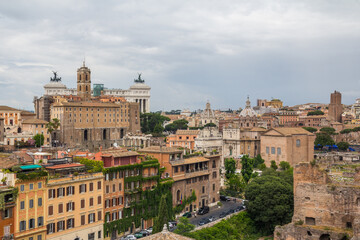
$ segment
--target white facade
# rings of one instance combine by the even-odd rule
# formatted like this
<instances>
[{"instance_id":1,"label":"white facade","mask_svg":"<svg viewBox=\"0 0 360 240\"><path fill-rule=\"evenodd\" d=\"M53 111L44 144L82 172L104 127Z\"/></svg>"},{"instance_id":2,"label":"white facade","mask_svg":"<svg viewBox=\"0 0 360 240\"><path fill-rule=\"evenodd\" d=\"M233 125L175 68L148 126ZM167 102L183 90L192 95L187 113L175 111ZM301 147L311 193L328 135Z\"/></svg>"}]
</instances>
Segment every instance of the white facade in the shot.
<instances>
[{"instance_id":1,"label":"white facade","mask_svg":"<svg viewBox=\"0 0 360 240\"><path fill-rule=\"evenodd\" d=\"M200 150L209 153L215 150L219 153L223 152L222 151L222 147L223 143L222 135L219 131L218 128L212 127L208 127L201 130L200 131L199 135L195 140L195 145L194 147L196 151Z\"/></svg>"},{"instance_id":2,"label":"white facade","mask_svg":"<svg viewBox=\"0 0 360 240\"><path fill-rule=\"evenodd\" d=\"M104 95L110 95L118 97L123 97L129 102L138 102L140 105L140 112L144 113L145 112L150 112L150 92L151 88L143 82L135 82L128 90L118 89L104 89L103 92ZM55 82L52 81L44 86L45 91L45 95L51 96L62 95L77 95L77 89L73 88L67 88L66 85L62 84L61 81Z\"/></svg>"},{"instance_id":3,"label":"white facade","mask_svg":"<svg viewBox=\"0 0 360 240\"><path fill-rule=\"evenodd\" d=\"M226 128L224 129L223 130L223 157L226 158L231 158L229 157L237 158L241 157L240 150L240 138L241 140L240 132L240 128Z\"/></svg>"}]
</instances>

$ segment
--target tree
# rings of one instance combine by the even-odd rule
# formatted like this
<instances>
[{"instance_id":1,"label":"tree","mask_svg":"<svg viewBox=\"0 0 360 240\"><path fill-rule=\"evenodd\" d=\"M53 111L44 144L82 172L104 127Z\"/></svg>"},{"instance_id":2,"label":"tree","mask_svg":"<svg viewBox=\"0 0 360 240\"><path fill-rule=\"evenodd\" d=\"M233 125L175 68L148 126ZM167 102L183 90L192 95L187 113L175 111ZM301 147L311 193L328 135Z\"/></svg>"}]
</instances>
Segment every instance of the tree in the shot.
<instances>
[{"instance_id":1,"label":"tree","mask_svg":"<svg viewBox=\"0 0 360 240\"><path fill-rule=\"evenodd\" d=\"M190 232L191 231L195 229L195 225L191 224L188 218L186 217L181 217L179 220L179 222L175 231L174 231L175 233L183 235Z\"/></svg>"},{"instance_id":2,"label":"tree","mask_svg":"<svg viewBox=\"0 0 360 240\"><path fill-rule=\"evenodd\" d=\"M162 195L159 206L159 210L158 215L155 219L153 229L153 233L161 232L163 230L164 224L168 225L169 220L170 220L167 206L166 199L166 194Z\"/></svg>"},{"instance_id":3,"label":"tree","mask_svg":"<svg viewBox=\"0 0 360 240\"><path fill-rule=\"evenodd\" d=\"M244 191L245 190L246 182L245 182L243 177L239 174L234 174L230 176L230 178L225 180L225 184L227 188L226 191L227 189L230 193L230 195L235 196Z\"/></svg>"},{"instance_id":4,"label":"tree","mask_svg":"<svg viewBox=\"0 0 360 240\"><path fill-rule=\"evenodd\" d=\"M205 127L216 127L216 124L211 122L212 123L208 123L203 126Z\"/></svg>"},{"instance_id":5,"label":"tree","mask_svg":"<svg viewBox=\"0 0 360 240\"><path fill-rule=\"evenodd\" d=\"M140 116L140 120L141 130L142 132L148 134L152 134L156 132L154 130L157 125L158 125L162 126L165 121L170 121L170 118L164 116L159 113L142 113ZM159 128L157 128L157 131L159 131Z\"/></svg>"},{"instance_id":6,"label":"tree","mask_svg":"<svg viewBox=\"0 0 360 240\"><path fill-rule=\"evenodd\" d=\"M233 174L234 176L236 169L236 163L234 159L232 158L227 158L229 159L225 159L225 172L226 170L225 175L225 176L228 180Z\"/></svg>"},{"instance_id":7,"label":"tree","mask_svg":"<svg viewBox=\"0 0 360 240\"><path fill-rule=\"evenodd\" d=\"M303 127L303 129L304 129L312 133L318 132L317 131L317 129L312 127Z\"/></svg>"},{"instance_id":8,"label":"tree","mask_svg":"<svg viewBox=\"0 0 360 240\"><path fill-rule=\"evenodd\" d=\"M41 147L44 143L44 135L42 134L36 134L33 138L35 141L35 146L37 147Z\"/></svg>"},{"instance_id":9,"label":"tree","mask_svg":"<svg viewBox=\"0 0 360 240\"><path fill-rule=\"evenodd\" d=\"M56 118L52 119L49 123L46 124L46 129L47 127L49 134L50 132L50 137L52 137L52 132L57 130L60 126L60 120Z\"/></svg>"},{"instance_id":10,"label":"tree","mask_svg":"<svg viewBox=\"0 0 360 240\"><path fill-rule=\"evenodd\" d=\"M325 132L319 132L321 133L317 133L316 136L315 143L314 141L315 146L320 146L321 149L323 146L330 145L334 145L335 143L330 134L329 134Z\"/></svg>"},{"instance_id":11,"label":"tree","mask_svg":"<svg viewBox=\"0 0 360 240\"><path fill-rule=\"evenodd\" d=\"M270 168L275 169L273 170L277 170L277 168L278 168L276 163L273 159L271 162Z\"/></svg>"},{"instance_id":12,"label":"tree","mask_svg":"<svg viewBox=\"0 0 360 240\"><path fill-rule=\"evenodd\" d=\"M174 133L179 129L187 129L188 125L188 121L184 119L181 119L173 121L173 123L166 125L165 128L166 131L174 132Z\"/></svg>"},{"instance_id":13,"label":"tree","mask_svg":"<svg viewBox=\"0 0 360 240\"><path fill-rule=\"evenodd\" d=\"M250 158L248 155L244 155L241 159L242 168L241 171L243 178L246 183L248 183L251 178L253 171L254 159Z\"/></svg>"},{"instance_id":14,"label":"tree","mask_svg":"<svg viewBox=\"0 0 360 240\"><path fill-rule=\"evenodd\" d=\"M345 151L349 148L350 144L347 142L342 142L344 141L337 143L337 147L338 145L339 150L344 151Z\"/></svg>"},{"instance_id":15,"label":"tree","mask_svg":"<svg viewBox=\"0 0 360 240\"><path fill-rule=\"evenodd\" d=\"M308 112L307 115L308 116L320 115L324 115L324 112L323 112L319 110L315 110L315 111Z\"/></svg>"},{"instance_id":16,"label":"tree","mask_svg":"<svg viewBox=\"0 0 360 240\"><path fill-rule=\"evenodd\" d=\"M289 167L291 167L289 163L285 161L281 161L279 165L282 170L286 170L291 168Z\"/></svg>"},{"instance_id":17,"label":"tree","mask_svg":"<svg viewBox=\"0 0 360 240\"><path fill-rule=\"evenodd\" d=\"M320 132L330 134L328 135L333 135L334 134L336 130L334 128L330 127L324 127L320 129Z\"/></svg>"},{"instance_id":18,"label":"tree","mask_svg":"<svg viewBox=\"0 0 360 240\"><path fill-rule=\"evenodd\" d=\"M271 174L268 173L256 178L247 185L245 192L245 196L248 201L246 203L247 207L247 211L259 230L264 234L272 234L276 225L283 225L291 222L293 211L294 202L293 197L293 186L287 180L280 177L282 175L276 176L278 174L273 170L269 170ZM286 174L290 174L287 171Z\"/></svg>"},{"instance_id":19,"label":"tree","mask_svg":"<svg viewBox=\"0 0 360 240\"><path fill-rule=\"evenodd\" d=\"M253 164L254 168L259 168L261 165L262 164L264 163L264 158L263 160L260 154L258 154L254 159L254 166Z\"/></svg>"},{"instance_id":20,"label":"tree","mask_svg":"<svg viewBox=\"0 0 360 240\"><path fill-rule=\"evenodd\" d=\"M164 130L164 129L160 123L158 123L153 130L153 133L160 134L162 134Z\"/></svg>"}]
</instances>

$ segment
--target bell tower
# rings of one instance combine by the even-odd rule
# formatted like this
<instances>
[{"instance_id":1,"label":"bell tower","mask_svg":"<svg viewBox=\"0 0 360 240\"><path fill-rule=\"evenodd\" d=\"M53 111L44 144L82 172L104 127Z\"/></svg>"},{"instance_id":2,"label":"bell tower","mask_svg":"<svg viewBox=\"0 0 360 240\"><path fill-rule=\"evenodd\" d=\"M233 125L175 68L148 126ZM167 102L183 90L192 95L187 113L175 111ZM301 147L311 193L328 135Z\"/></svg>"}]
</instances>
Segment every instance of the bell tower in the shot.
<instances>
[{"instance_id":1,"label":"bell tower","mask_svg":"<svg viewBox=\"0 0 360 240\"><path fill-rule=\"evenodd\" d=\"M77 70L77 95L80 96L83 101L86 101L91 99L91 72L89 68L85 66L85 60L83 63L83 66Z\"/></svg>"}]
</instances>

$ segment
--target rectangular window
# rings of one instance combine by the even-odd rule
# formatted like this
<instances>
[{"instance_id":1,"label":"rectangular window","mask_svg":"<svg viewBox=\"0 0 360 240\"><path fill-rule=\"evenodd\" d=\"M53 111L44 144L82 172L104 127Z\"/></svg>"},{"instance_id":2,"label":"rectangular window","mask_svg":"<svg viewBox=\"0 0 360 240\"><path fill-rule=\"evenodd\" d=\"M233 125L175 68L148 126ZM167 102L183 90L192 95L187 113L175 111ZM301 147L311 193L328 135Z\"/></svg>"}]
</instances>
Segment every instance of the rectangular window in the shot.
<instances>
[{"instance_id":1,"label":"rectangular window","mask_svg":"<svg viewBox=\"0 0 360 240\"><path fill-rule=\"evenodd\" d=\"M122 185L123 184L119 183L119 191L123 190L122 189Z\"/></svg>"},{"instance_id":2,"label":"rectangular window","mask_svg":"<svg viewBox=\"0 0 360 240\"><path fill-rule=\"evenodd\" d=\"M89 224L94 222L95 220L95 213L92 213L88 215L88 222Z\"/></svg>"},{"instance_id":3,"label":"rectangular window","mask_svg":"<svg viewBox=\"0 0 360 240\"><path fill-rule=\"evenodd\" d=\"M101 196L98 196L98 205L102 204L101 203Z\"/></svg>"},{"instance_id":4,"label":"rectangular window","mask_svg":"<svg viewBox=\"0 0 360 240\"><path fill-rule=\"evenodd\" d=\"M106 189L106 193L109 193L109 186L107 184Z\"/></svg>"},{"instance_id":5,"label":"rectangular window","mask_svg":"<svg viewBox=\"0 0 360 240\"><path fill-rule=\"evenodd\" d=\"M39 227L43 226L44 222L43 217L38 217L38 227Z\"/></svg>"},{"instance_id":6,"label":"rectangular window","mask_svg":"<svg viewBox=\"0 0 360 240\"><path fill-rule=\"evenodd\" d=\"M59 204L58 207L58 213L62 213L63 211L63 204Z\"/></svg>"},{"instance_id":7,"label":"rectangular window","mask_svg":"<svg viewBox=\"0 0 360 240\"><path fill-rule=\"evenodd\" d=\"M25 203L26 202L22 201L20 203L20 208L21 210L25 209Z\"/></svg>"},{"instance_id":8,"label":"rectangular window","mask_svg":"<svg viewBox=\"0 0 360 240\"><path fill-rule=\"evenodd\" d=\"M98 221L101 221L102 217L102 212L100 211L98 211Z\"/></svg>"},{"instance_id":9,"label":"rectangular window","mask_svg":"<svg viewBox=\"0 0 360 240\"><path fill-rule=\"evenodd\" d=\"M113 192L117 191L116 190L116 187L114 183L113 185L112 189L113 187Z\"/></svg>"},{"instance_id":10,"label":"rectangular window","mask_svg":"<svg viewBox=\"0 0 360 240\"><path fill-rule=\"evenodd\" d=\"M81 218L81 225L85 225L85 215L82 215Z\"/></svg>"},{"instance_id":11,"label":"rectangular window","mask_svg":"<svg viewBox=\"0 0 360 240\"><path fill-rule=\"evenodd\" d=\"M58 197L62 197L65 196L65 188L58 188L57 191L57 195Z\"/></svg>"},{"instance_id":12,"label":"rectangular window","mask_svg":"<svg viewBox=\"0 0 360 240\"><path fill-rule=\"evenodd\" d=\"M205 186L203 186L202 188L202 192L204 195L205 191Z\"/></svg>"},{"instance_id":13,"label":"rectangular window","mask_svg":"<svg viewBox=\"0 0 360 240\"><path fill-rule=\"evenodd\" d=\"M280 155L281 155L281 148L277 148L277 154Z\"/></svg>"},{"instance_id":14,"label":"rectangular window","mask_svg":"<svg viewBox=\"0 0 360 240\"><path fill-rule=\"evenodd\" d=\"M67 229L75 228L74 227L74 218L69 218L71 219L67 219Z\"/></svg>"},{"instance_id":15,"label":"rectangular window","mask_svg":"<svg viewBox=\"0 0 360 240\"><path fill-rule=\"evenodd\" d=\"M275 154L275 147L271 147L271 154Z\"/></svg>"},{"instance_id":16,"label":"rectangular window","mask_svg":"<svg viewBox=\"0 0 360 240\"><path fill-rule=\"evenodd\" d=\"M26 221L20 221L20 231L25 231L26 229Z\"/></svg>"},{"instance_id":17,"label":"rectangular window","mask_svg":"<svg viewBox=\"0 0 360 240\"><path fill-rule=\"evenodd\" d=\"M25 190L25 186L23 185L20 186L20 191L23 192Z\"/></svg>"},{"instance_id":18,"label":"rectangular window","mask_svg":"<svg viewBox=\"0 0 360 240\"><path fill-rule=\"evenodd\" d=\"M38 198L38 206L42 206L42 198Z\"/></svg>"},{"instance_id":19,"label":"rectangular window","mask_svg":"<svg viewBox=\"0 0 360 240\"><path fill-rule=\"evenodd\" d=\"M49 206L48 209L48 215L51 215L49 216L53 215L53 206Z\"/></svg>"},{"instance_id":20,"label":"rectangular window","mask_svg":"<svg viewBox=\"0 0 360 240\"><path fill-rule=\"evenodd\" d=\"M74 194L75 188L74 186L68 186L66 190L67 190L67 196L72 195Z\"/></svg>"},{"instance_id":21,"label":"rectangular window","mask_svg":"<svg viewBox=\"0 0 360 240\"><path fill-rule=\"evenodd\" d=\"M266 147L266 154L269 154L269 147Z\"/></svg>"},{"instance_id":22,"label":"rectangular window","mask_svg":"<svg viewBox=\"0 0 360 240\"><path fill-rule=\"evenodd\" d=\"M11 215L11 211L10 213L11 209L12 208L7 208L9 209L5 209L4 212L3 219L9 218Z\"/></svg>"},{"instance_id":23,"label":"rectangular window","mask_svg":"<svg viewBox=\"0 0 360 240\"><path fill-rule=\"evenodd\" d=\"M79 187L79 193L85 193L86 191L86 184L81 184Z\"/></svg>"},{"instance_id":24,"label":"rectangular window","mask_svg":"<svg viewBox=\"0 0 360 240\"><path fill-rule=\"evenodd\" d=\"M62 231L65 229L65 221L61 221L57 222L57 232Z\"/></svg>"},{"instance_id":25,"label":"rectangular window","mask_svg":"<svg viewBox=\"0 0 360 240\"><path fill-rule=\"evenodd\" d=\"M213 184L213 191L215 191L215 184Z\"/></svg>"},{"instance_id":26,"label":"rectangular window","mask_svg":"<svg viewBox=\"0 0 360 240\"><path fill-rule=\"evenodd\" d=\"M81 208L85 208L85 199L82 199L81 202Z\"/></svg>"},{"instance_id":27,"label":"rectangular window","mask_svg":"<svg viewBox=\"0 0 360 240\"><path fill-rule=\"evenodd\" d=\"M116 206L117 198L113 198L112 201L112 206Z\"/></svg>"},{"instance_id":28,"label":"rectangular window","mask_svg":"<svg viewBox=\"0 0 360 240\"><path fill-rule=\"evenodd\" d=\"M55 232L55 223L51 223L47 225L47 234L50 234Z\"/></svg>"},{"instance_id":29,"label":"rectangular window","mask_svg":"<svg viewBox=\"0 0 360 240\"><path fill-rule=\"evenodd\" d=\"M298 138L296 141L296 146L299 147L300 147L300 140Z\"/></svg>"},{"instance_id":30,"label":"rectangular window","mask_svg":"<svg viewBox=\"0 0 360 240\"><path fill-rule=\"evenodd\" d=\"M29 185L29 190L33 190L34 186L33 182L32 184L31 182Z\"/></svg>"},{"instance_id":31,"label":"rectangular window","mask_svg":"<svg viewBox=\"0 0 360 240\"><path fill-rule=\"evenodd\" d=\"M75 210L75 203L74 202L71 202L67 203L67 212Z\"/></svg>"},{"instance_id":32,"label":"rectangular window","mask_svg":"<svg viewBox=\"0 0 360 240\"><path fill-rule=\"evenodd\" d=\"M89 186L89 191L93 191L93 183L90 183Z\"/></svg>"},{"instance_id":33,"label":"rectangular window","mask_svg":"<svg viewBox=\"0 0 360 240\"><path fill-rule=\"evenodd\" d=\"M101 181L98 181L97 184L97 189L100 190L101 188Z\"/></svg>"},{"instance_id":34,"label":"rectangular window","mask_svg":"<svg viewBox=\"0 0 360 240\"><path fill-rule=\"evenodd\" d=\"M48 198L51 199L51 198L55 198L55 189L49 189L48 192Z\"/></svg>"},{"instance_id":35,"label":"rectangular window","mask_svg":"<svg viewBox=\"0 0 360 240\"><path fill-rule=\"evenodd\" d=\"M93 200L95 199L91 198L90 198L89 202L89 206L93 206L93 202L95 202Z\"/></svg>"},{"instance_id":36,"label":"rectangular window","mask_svg":"<svg viewBox=\"0 0 360 240\"><path fill-rule=\"evenodd\" d=\"M35 219L30 219L29 222L29 229L31 229L35 228Z\"/></svg>"},{"instance_id":37,"label":"rectangular window","mask_svg":"<svg viewBox=\"0 0 360 240\"><path fill-rule=\"evenodd\" d=\"M42 235L38 235L37 238L37 240L42 240Z\"/></svg>"},{"instance_id":38,"label":"rectangular window","mask_svg":"<svg viewBox=\"0 0 360 240\"><path fill-rule=\"evenodd\" d=\"M98 231L98 238L101 239L102 238L101 231L102 230Z\"/></svg>"}]
</instances>

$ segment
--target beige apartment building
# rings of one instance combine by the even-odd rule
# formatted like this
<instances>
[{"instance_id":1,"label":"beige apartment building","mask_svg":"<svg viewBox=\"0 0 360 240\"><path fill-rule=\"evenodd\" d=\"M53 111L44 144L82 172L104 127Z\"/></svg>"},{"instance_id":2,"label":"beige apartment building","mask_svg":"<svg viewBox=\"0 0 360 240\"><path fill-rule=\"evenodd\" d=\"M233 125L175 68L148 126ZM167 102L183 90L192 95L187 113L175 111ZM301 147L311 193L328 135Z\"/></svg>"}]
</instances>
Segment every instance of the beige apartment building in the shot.
<instances>
[{"instance_id":1,"label":"beige apartment building","mask_svg":"<svg viewBox=\"0 0 360 240\"><path fill-rule=\"evenodd\" d=\"M221 160L221 156L217 155L195 156L187 158L184 158L183 151L175 147L167 147L153 146L139 150L139 152L149 155L159 160L161 167L165 167L165 177L169 177L173 178L174 182L172 186L173 204L175 206L181 204L186 198L190 197L194 190L197 200L188 206L186 206L185 211L192 211L203 206L214 206L219 200L220 178L219 171Z\"/></svg>"},{"instance_id":2,"label":"beige apartment building","mask_svg":"<svg viewBox=\"0 0 360 240\"><path fill-rule=\"evenodd\" d=\"M315 135L307 131L302 128L274 128L265 132L261 137L261 155L264 160L266 165L270 166L272 159L278 164L282 161L289 162L291 166L295 166L295 164L302 162L310 162L314 157L314 147Z\"/></svg>"},{"instance_id":3,"label":"beige apartment building","mask_svg":"<svg viewBox=\"0 0 360 240\"><path fill-rule=\"evenodd\" d=\"M70 164L65 164L46 167L50 174L61 177L49 179L46 185L46 208L46 228L47 232L46 239L51 240L88 240L103 239L103 226L104 222L103 215L104 207L103 203L104 195L103 191L104 177L102 173L90 173L84 172L84 165L75 163Z\"/></svg>"}]
</instances>

